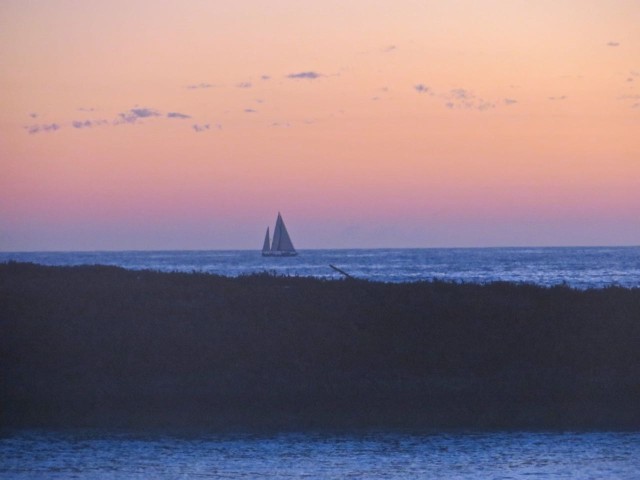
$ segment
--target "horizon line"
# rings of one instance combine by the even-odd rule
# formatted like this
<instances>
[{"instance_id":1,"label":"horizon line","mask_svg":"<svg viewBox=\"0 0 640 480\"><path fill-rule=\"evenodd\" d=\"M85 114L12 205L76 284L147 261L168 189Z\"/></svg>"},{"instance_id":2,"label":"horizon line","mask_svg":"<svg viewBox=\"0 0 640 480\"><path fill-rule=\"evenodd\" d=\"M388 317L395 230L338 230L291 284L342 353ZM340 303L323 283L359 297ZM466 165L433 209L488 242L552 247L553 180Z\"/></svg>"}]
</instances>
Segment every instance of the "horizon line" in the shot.
<instances>
[{"instance_id":1,"label":"horizon line","mask_svg":"<svg viewBox=\"0 0 640 480\"><path fill-rule=\"evenodd\" d=\"M527 245L517 246L511 245L479 246L451 246L447 247L443 246L421 247L341 247L333 248L329 247L321 248L309 248L295 249L299 252L327 251L326 250L342 251L365 250L470 250L475 249L479 250L484 249L590 249L613 248L640 248L640 244L616 244L612 245ZM47 250L0 250L0 255L15 254L30 254L39 253L50 254L73 253L82 253L149 252L261 252L261 248L242 249L220 248L196 248L178 249L174 248L166 249L137 249L95 249L61 250L57 249Z\"/></svg>"}]
</instances>

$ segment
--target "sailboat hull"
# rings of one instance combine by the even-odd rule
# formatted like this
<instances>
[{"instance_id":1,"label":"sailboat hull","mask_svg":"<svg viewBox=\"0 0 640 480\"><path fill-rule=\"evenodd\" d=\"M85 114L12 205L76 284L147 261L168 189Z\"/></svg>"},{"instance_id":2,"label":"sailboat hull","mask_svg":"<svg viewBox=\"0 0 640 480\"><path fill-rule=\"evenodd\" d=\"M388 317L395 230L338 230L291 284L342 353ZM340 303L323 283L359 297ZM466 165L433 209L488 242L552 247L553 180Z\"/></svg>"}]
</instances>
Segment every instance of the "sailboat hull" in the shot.
<instances>
[{"instance_id":1,"label":"sailboat hull","mask_svg":"<svg viewBox=\"0 0 640 480\"><path fill-rule=\"evenodd\" d=\"M291 252L287 251L270 251L266 252L262 252L262 256L265 257L291 257L296 256L299 254L295 251Z\"/></svg>"}]
</instances>

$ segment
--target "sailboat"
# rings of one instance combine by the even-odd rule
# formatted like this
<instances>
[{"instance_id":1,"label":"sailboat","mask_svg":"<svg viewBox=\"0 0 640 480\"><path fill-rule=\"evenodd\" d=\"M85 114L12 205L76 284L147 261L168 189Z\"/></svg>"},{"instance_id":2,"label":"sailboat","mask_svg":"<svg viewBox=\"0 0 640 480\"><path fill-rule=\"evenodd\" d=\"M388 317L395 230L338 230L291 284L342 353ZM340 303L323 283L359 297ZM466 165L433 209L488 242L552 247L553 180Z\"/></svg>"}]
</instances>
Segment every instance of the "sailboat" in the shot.
<instances>
[{"instance_id":1,"label":"sailboat","mask_svg":"<svg viewBox=\"0 0 640 480\"><path fill-rule=\"evenodd\" d=\"M278 213L277 219L273 234L273 242L270 241L269 228L267 228L262 250L262 256L272 256L277 257L292 256L296 256L297 253L293 245L286 228L284 222L280 213Z\"/></svg>"}]
</instances>

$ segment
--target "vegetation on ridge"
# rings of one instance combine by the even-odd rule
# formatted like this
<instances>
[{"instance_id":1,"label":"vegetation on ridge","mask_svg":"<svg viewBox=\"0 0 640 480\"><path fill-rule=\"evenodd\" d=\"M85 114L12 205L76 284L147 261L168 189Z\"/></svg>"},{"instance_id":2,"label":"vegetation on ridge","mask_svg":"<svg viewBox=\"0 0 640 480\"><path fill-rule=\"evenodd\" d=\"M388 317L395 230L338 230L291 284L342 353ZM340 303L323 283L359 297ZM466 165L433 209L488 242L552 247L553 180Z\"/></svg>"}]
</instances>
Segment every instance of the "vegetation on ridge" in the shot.
<instances>
[{"instance_id":1,"label":"vegetation on ridge","mask_svg":"<svg viewBox=\"0 0 640 480\"><path fill-rule=\"evenodd\" d=\"M186 425L220 427L267 427L282 428L373 426L402 427L468 427L639 428L640 416L640 289L611 288L581 291L562 286L548 288L499 282L487 285L449 283L437 281L399 284L262 275L233 278L212 275L131 271L105 266L49 267L11 262L0 265L0 419L4 425Z\"/></svg>"}]
</instances>

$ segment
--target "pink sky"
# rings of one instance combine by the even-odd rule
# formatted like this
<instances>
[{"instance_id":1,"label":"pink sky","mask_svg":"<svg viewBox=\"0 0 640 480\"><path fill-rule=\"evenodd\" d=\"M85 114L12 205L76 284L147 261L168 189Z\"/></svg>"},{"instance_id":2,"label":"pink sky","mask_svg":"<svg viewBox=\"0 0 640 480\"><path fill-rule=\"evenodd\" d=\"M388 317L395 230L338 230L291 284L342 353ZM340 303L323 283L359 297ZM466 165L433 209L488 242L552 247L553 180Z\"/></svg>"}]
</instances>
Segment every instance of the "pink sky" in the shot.
<instances>
[{"instance_id":1,"label":"pink sky","mask_svg":"<svg viewBox=\"0 0 640 480\"><path fill-rule=\"evenodd\" d=\"M594 245L640 245L640 7L637 0L329 1L282 0L229 2L203 0L157 1L3 0L0 9L0 250L205 249L259 249L265 229L281 210L296 248Z\"/></svg>"}]
</instances>

